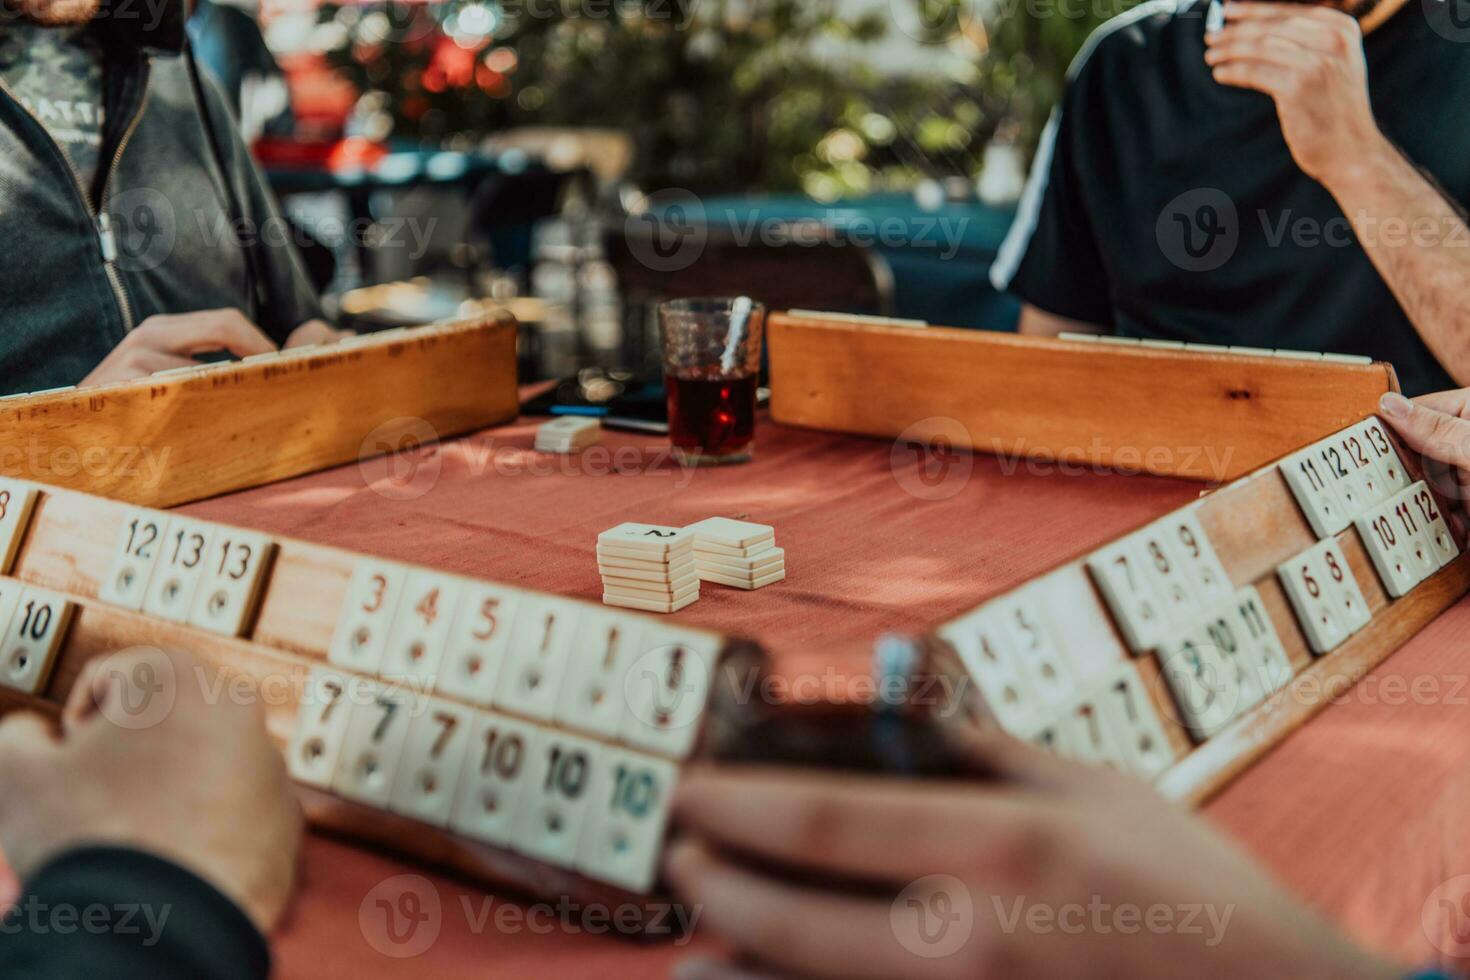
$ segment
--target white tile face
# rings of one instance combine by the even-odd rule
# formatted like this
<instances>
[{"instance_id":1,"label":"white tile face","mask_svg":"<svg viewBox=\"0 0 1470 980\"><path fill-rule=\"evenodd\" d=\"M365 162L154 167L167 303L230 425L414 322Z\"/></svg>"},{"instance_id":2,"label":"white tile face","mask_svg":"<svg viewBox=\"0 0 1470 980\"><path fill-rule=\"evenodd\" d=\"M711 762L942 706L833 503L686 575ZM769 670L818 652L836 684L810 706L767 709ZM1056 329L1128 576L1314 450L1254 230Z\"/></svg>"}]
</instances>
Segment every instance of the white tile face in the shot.
<instances>
[{"instance_id":1,"label":"white tile face","mask_svg":"<svg viewBox=\"0 0 1470 980\"><path fill-rule=\"evenodd\" d=\"M394 811L437 826L449 825L466 755L474 734L474 713L471 709L439 699L430 699L424 709L412 719L388 806Z\"/></svg>"},{"instance_id":2,"label":"white tile face","mask_svg":"<svg viewBox=\"0 0 1470 980\"><path fill-rule=\"evenodd\" d=\"M461 591L461 581L451 576L415 570L409 572L402 590L378 671L385 678L412 681L415 690L426 692L435 689L457 612Z\"/></svg>"},{"instance_id":3,"label":"white tile face","mask_svg":"<svg viewBox=\"0 0 1470 980\"><path fill-rule=\"evenodd\" d=\"M1150 781L1156 778L1174 762L1174 753L1154 704L1149 698L1136 670L1131 664L1123 664L1110 676L1097 695L1096 703L1109 725L1129 769L1139 776Z\"/></svg>"},{"instance_id":4,"label":"white tile face","mask_svg":"<svg viewBox=\"0 0 1470 980\"><path fill-rule=\"evenodd\" d=\"M1390 495L1380 468L1375 461L1374 452L1361 425L1356 425L1334 437L1360 494L1359 512L1380 502Z\"/></svg>"},{"instance_id":5,"label":"white tile face","mask_svg":"<svg viewBox=\"0 0 1470 980\"><path fill-rule=\"evenodd\" d=\"M1428 488L1427 484L1421 483L1414 488L1410 496L1415 513L1422 519L1427 530L1428 541L1437 564L1441 569L1459 557L1460 550L1448 525L1439 502Z\"/></svg>"},{"instance_id":6,"label":"white tile face","mask_svg":"<svg viewBox=\"0 0 1470 980\"><path fill-rule=\"evenodd\" d=\"M1230 604L1243 635L1248 639L1254 661L1253 677L1256 688L1266 697L1287 685L1294 675L1292 666L1273 624L1255 587L1249 585L1238 592Z\"/></svg>"},{"instance_id":7,"label":"white tile face","mask_svg":"<svg viewBox=\"0 0 1470 980\"><path fill-rule=\"evenodd\" d=\"M0 574L8 574L13 564L21 540L24 536L38 495L38 489L33 485L21 481L0 477Z\"/></svg>"},{"instance_id":8,"label":"white tile face","mask_svg":"<svg viewBox=\"0 0 1470 980\"><path fill-rule=\"evenodd\" d=\"M649 623L644 627L640 652L631 664L624 678L625 714L620 739L636 748L674 759L683 759L692 751L703 721L722 643L719 637Z\"/></svg>"},{"instance_id":9,"label":"white tile face","mask_svg":"<svg viewBox=\"0 0 1470 980\"><path fill-rule=\"evenodd\" d=\"M387 808L410 727L419 706L409 692L385 685L375 685L370 698L353 699L343 745L332 783L332 791L342 797L382 809Z\"/></svg>"},{"instance_id":10,"label":"white tile face","mask_svg":"<svg viewBox=\"0 0 1470 980\"><path fill-rule=\"evenodd\" d=\"M4 646L0 650L0 685L29 694L39 694L47 682L73 613L73 603L61 596L32 586L21 589L4 636ZM16 586L7 582L8 590L13 590Z\"/></svg>"},{"instance_id":11,"label":"white tile face","mask_svg":"<svg viewBox=\"0 0 1470 980\"><path fill-rule=\"evenodd\" d=\"M1186 572L1182 553L1177 549L1166 522L1160 522L1145 529L1136 535L1145 574L1153 580L1155 594L1160 596L1170 622L1176 627L1185 625L1197 617L1201 607L1190 577Z\"/></svg>"},{"instance_id":12,"label":"white tile face","mask_svg":"<svg viewBox=\"0 0 1470 980\"><path fill-rule=\"evenodd\" d=\"M122 527L109 571L99 587L98 596L104 603L135 611L141 610L151 574L162 552L168 521L167 515L140 507L125 513Z\"/></svg>"},{"instance_id":13,"label":"white tile face","mask_svg":"<svg viewBox=\"0 0 1470 980\"><path fill-rule=\"evenodd\" d=\"M1185 572L1190 578L1202 608L1210 608L1216 603L1229 598L1233 590L1229 577L1194 510L1183 510L1158 523L1172 544Z\"/></svg>"},{"instance_id":14,"label":"white tile face","mask_svg":"<svg viewBox=\"0 0 1470 980\"><path fill-rule=\"evenodd\" d=\"M1380 421L1376 418L1371 418L1360 424L1358 430L1365 441L1382 478L1383 499L1409 486L1411 482L1394 445Z\"/></svg>"},{"instance_id":15,"label":"white tile face","mask_svg":"<svg viewBox=\"0 0 1470 980\"><path fill-rule=\"evenodd\" d=\"M1368 499L1355 474L1351 460L1340 444L1338 437L1331 437L1316 444L1313 448L1313 458L1317 464L1316 472L1325 476L1343 507L1346 519L1350 520L1377 501Z\"/></svg>"},{"instance_id":16,"label":"white tile face","mask_svg":"<svg viewBox=\"0 0 1470 980\"><path fill-rule=\"evenodd\" d=\"M530 776L517 808L511 845L517 851L562 868L575 868L579 841L587 825L597 772L604 764L601 746L594 741L548 729L540 729L530 752Z\"/></svg>"},{"instance_id":17,"label":"white tile face","mask_svg":"<svg viewBox=\"0 0 1470 980\"><path fill-rule=\"evenodd\" d=\"M497 683L493 704L498 708L548 722L553 718L582 607L567 600L528 595L522 601L514 622L507 652Z\"/></svg>"},{"instance_id":18,"label":"white tile face","mask_svg":"<svg viewBox=\"0 0 1470 980\"><path fill-rule=\"evenodd\" d=\"M522 593L504 586L465 582L459 604L459 609L449 634L436 685L437 691L486 707L492 703L496 686L505 661Z\"/></svg>"},{"instance_id":19,"label":"white tile face","mask_svg":"<svg viewBox=\"0 0 1470 980\"><path fill-rule=\"evenodd\" d=\"M515 816L521 795L532 778L531 752L538 736L535 725L505 717L493 712L476 712L449 825L456 832L470 838L503 847L510 847Z\"/></svg>"},{"instance_id":20,"label":"white tile face","mask_svg":"<svg viewBox=\"0 0 1470 980\"><path fill-rule=\"evenodd\" d=\"M1290 456L1279 465L1281 471L1314 532L1319 539L1334 535L1347 526L1351 519L1347 508L1338 497L1334 486L1335 478L1318 458L1314 446Z\"/></svg>"},{"instance_id":21,"label":"white tile face","mask_svg":"<svg viewBox=\"0 0 1470 980\"><path fill-rule=\"evenodd\" d=\"M1065 719L1058 718L1042 726L1030 735L1029 740L1038 748L1051 754L1068 758L1075 758L1071 740L1071 726L1065 723Z\"/></svg>"},{"instance_id":22,"label":"white tile face","mask_svg":"<svg viewBox=\"0 0 1470 980\"><path fill-rule=\"evenodd\" d=\"M1113 730L1111 719L1093 699L1085 698L1064 715L1061 724L1070 729L1066 742L1069 755L1079 761L1093 765L1110 765L1120 769L1128 769L1128 762L1125 752Z\"/></svg>"},{"instance_id":23,"label":"white tile face","mask_svg":"<svg viewBox=\"0 0 1470 980\"><path fill-rule=\"evenodd\" d=\"M1042 590L1034 587L1000 604L1002 622L1022 673L1040 702L1055 706L1062 706L1069 702L1076 692L1076 681L1065 655L1047 625L1048 617L1042 603Z\"/></svg>"},{"instance_id":24,"label":"white tile face","mask_svg":"<svg viewBox=\"0 0 1470 980\"><path fill-rule=\"evenodd\" d=\"M407 575L407 569L396 564L360 558L355 567L343 603L328 654L330 663L368 674L376 673L381 663L393 620Z\"/></svg>"},{"instance_id":25,"label":"white tile face","mask_svg":"<svg viewBox=\"0 0 1470 980\"><path fill-rule=\"evenodd\" d=\"M604 747L602 763L595 772L588 820L578 845L577 868L588 876L639 893L648 893L656 881L673 790L678 776L677 766L668 761L621 749Z\"/></svg>"},{"instance_id":26,"label":"white tile face","mask_svg":"<svg viewBox=\"0 0 1470 980\"><path fill-rule=\"evenodd\" d=\"M176 622L188 622L197 588L204 574L210 546L216 531L215 525L174 516L169 520L159 557L149 581L143 604L143 612Z\"/></svg>"},{"instance_id":27,"label":"white tile face","mask_svg":"<svg viewBox=\"0 0 1470 980\"><path fill-rule=\"evenodd\" d=\"M1345 624L1339 621L1335 597L1328 584L1329 570L1324 563L1322 553L1316 548L1312 548L1282 563L1276 571L1312 651L1319 655L1330 652L1347 639L1349 632Z\"/></svg>"},{"instance_id":28,"label":"white tile face","mask_svg":"<svg viewBox=\"0 0 1470 980\"><path fill-rule=\"evenodd\" d=\"M1425 515L1431 512L1438 514L1438 507L1425 508L1419 498L1420 492L1432 499L1426 483L1421 481L1410 488L1400 492L1392 499L1394 516L1397 520L1397 526L1402 532L1401 541L1405 542L1408 561L1415 578L1421 582L1436 572L1440 566L1437 549L1433 539L1430 520Z\"/></svg>"},{"instance_id":29,"label":"white tile face","mask_svg":"<svg viewBox=\"0 0 1470 980\"><path fill-rule=\"evenodd\" d=\"M1143 567L1143 560L1133 540L1127 537L1096 552L1087 559L1086 565L1107 603L1130 648L1137 654L1156 647L1163 639L1167 628L1167 616L1162 599L1155 593L1153 581Z\"/></svg>"},{"instance_id":30,"label":"white tile face","mask_svg":"<svg viewBox=\"0 0 1470 980\"><path fill-rule=\"evenodd\" d=\"M636 617L595 610L584 612L573 640L554 718L559 726L612 740L617 738L623 726L627 708L625 678L634 661L642 652L643 625Z\"/></svg>"},{"instance_id":31,"label":"white tile face","mask_svg":"<svg viewBox=\"0 0 1470 980\"><path fill-rule=\"evenodd\" d=\"M1203 618L1201 637L1217 657L1223 668L1224 702L1231 718L1237 717L1259 704L1266 692L1258 682L1253 653L1246 631L1241 628L1241 622L1229 604L1222 604Z\"/></svg>"},{"instance_id":32,"label":"white tile face","mask_svg":"<svg viewBox=\"0 0 1470 980\"><path fill-rule=\"evenodd\" d=\"M1019 669L1004 625L999 621L1000 611L996 606L987 606L941 628L938 634L953 646L1000 725L1013 735L1021 736L1035 728L1039 720L1039 707L1027 681Z\"/></svg>"},{"instance_id":33,"label":"white tile face","mask_svg":"<svg viewBox=\"0 0 1470 980\"><path fill-rule=\"evenodd\" d=\"M1389 595L1396 598L1405 595L1418 584L1401 529L1397 527L1393 515L1394 498L1358 517L1355 524L1382 584Z\"/></svg>"},{"instance_id":34,"label":"white tile face","mask_svg":"<svg viewBox=\"0 0 1470 980\"><path fill-rule=\"evenodd\" d=\"M1182 719L1192 735L1199 741L1211 737L1232 720L1235 710L1234 670L1225 663L1220 652L1201 628L1188 632L1159 651L1160 665Z\"/></svg>"},{"instance_id":35,"label":"white tile face","mask_svg":"<svg viewBox=\"0 0 1470 980\"><path fill-rule=\"evenodd\" d=\"M253 614L276 546L268 535L229 527L217 526L207 554L203 575L197 588L189 620L192 625L216 633L229 636L242 636Z\"/></svg>"},{"instance_id":36,"label":"white tile face","mask_svg":"<svg viewBox=\"0 0 1470 980\"><path fill-rule=\"evenodd\" d=\"M287 752L288 769L292 779L300 783L323 789L329 788L344 745L351 706L351 675L329 668L315 667L310 672L298 709L297 721Z\"/></svg>"},{"instance_id":37,"label":"white tile face","mask_svg":"<svg viewBox=\"0 0 1470 980\"><path fill-rule=\"evenodd\" d=\"M1366 599L1339 542L1335 538L1322 542L1317 548L1318 556L1324 575L1323 581L1333 605L1339 622L1351 636L1371 623L1371 612Z\"/></svg>"}]
</instances>

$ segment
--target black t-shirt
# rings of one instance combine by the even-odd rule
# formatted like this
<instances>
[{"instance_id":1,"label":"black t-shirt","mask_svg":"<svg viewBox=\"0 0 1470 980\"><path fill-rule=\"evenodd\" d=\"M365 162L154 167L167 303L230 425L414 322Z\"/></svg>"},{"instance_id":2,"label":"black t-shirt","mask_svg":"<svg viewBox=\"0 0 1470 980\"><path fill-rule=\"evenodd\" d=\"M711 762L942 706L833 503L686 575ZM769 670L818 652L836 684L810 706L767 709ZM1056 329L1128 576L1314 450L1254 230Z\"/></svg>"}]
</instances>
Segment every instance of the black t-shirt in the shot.
<instances>
[{"instance_id":1,"label":"black t-shirt","mask_svg":"<svg viewBox=\"0 0 1470 980\"><path fill-rule=\"evenodd\" d=\"M1361 354L1392 362L1410 394L1453 386L1364 252L1334 197L1293 162L1269 96L1215 83L1203 58L1207 0L1155 0L1110 21L1096 32L1074 62L1067 91L1045 134L1014 225L992 270L992 282L1047 312L1105 326L1120 335L1206 343ZM1466 0L1412 0L1364 39L1372 105L1382 132L1463 211L1470 194L1470 28L1451 16ZM1413 241L1412 228L1389 221L1375 227L1386 241ZM1470 248L1463 228L1424 230L1460 242Z\"/></svg>"}]
</instances>

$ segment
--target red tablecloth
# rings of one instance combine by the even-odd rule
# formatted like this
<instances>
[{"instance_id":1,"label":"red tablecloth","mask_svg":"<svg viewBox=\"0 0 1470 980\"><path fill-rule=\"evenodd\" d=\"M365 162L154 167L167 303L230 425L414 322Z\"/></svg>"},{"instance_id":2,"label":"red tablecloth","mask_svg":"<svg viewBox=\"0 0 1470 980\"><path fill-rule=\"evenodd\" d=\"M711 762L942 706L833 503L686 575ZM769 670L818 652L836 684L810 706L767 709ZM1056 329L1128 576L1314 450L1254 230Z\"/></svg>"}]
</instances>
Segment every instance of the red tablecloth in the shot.
<instances>
[{"instance_id":1,"label":"red tablecloth","mask_svg":"<svg viewBox=\"0 0 1470 980\"><path fill-rule=\"evenodd\" d=\"M918 631L1196 497L1199 484L963 456L946 464L885 441L854 439L763 424L753 464L689 472L670 464L658 439L605 433L601 446L579 457L548 457L531 451L537 419L525 421L445 444L407 467L372 461L190 506L194 515L585 599L601 595L594 553L596 533L627 519L679 525L712 515L741 516L773 525L787 556L788 580L753 593L705 585L701 599L674 619L761 639L787 674L861 670L868 644L883 631ZM1217 800L1209 812L1269 862L1288 882L1363 938L1414 960L1428 960L1434 950L1420 925L1420 908L1441 881L1470 869L1464 831L1470 811L1470 711L1446 695L1428 704L1363 694L1366 685L1319 717ZM372 927L360 929L359 910L403 885L396 875L423 875L439 898L438 935L410 968L435 977L663 975L685 949L544 929L545 919L507 930L484 918L486 892L347 844L314 837L307 847L303 888L291 920L275 944L281 976L318 978L398 975L410 967L378 951L385 945ZM1468 662L1461 653L1470 618L1463 604L1435 623L1370 677L1432 675L1447 693Z\"/></svg>"}]
</instances>

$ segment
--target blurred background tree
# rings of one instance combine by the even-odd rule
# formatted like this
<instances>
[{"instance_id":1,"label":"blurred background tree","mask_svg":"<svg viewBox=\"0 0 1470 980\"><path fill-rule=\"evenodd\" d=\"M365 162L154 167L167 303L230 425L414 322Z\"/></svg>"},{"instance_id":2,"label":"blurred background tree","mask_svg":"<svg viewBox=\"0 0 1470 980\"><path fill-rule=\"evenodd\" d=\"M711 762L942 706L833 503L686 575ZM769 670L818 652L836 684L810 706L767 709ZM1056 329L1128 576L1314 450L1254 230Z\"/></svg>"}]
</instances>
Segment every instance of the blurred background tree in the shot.
<instances>
[{"instance_id":1,"label":"blurred background tree","mask_svg":"<svg viewBox=\"0 0 1470 980\"><path fill-rule=\"evenodd\" d=\"M524 124L610 127L630 133L636 149L633 181L649 190L672 185L703 192L758 188L774 191L800 190L824 200L876 190L907 188L925 178L978 177L987 144L996 139L1017 145L1029 158L1075 51L1109 11L1096 6L1131 0L1093 0L1091 10L1073 9L1080 0L997 0L983 18L975 14L977 0L892 0L855 12L853 0L563 0L554 4L502 4L492 0L447 0L431 3L395 1L322 5L319 14L329 60L361 93L352 126L361 136L467 148L489 133ZM876 46L896 36L917 46L924 71L878 71L869 59Z\"/></svg>"}]
</instances>

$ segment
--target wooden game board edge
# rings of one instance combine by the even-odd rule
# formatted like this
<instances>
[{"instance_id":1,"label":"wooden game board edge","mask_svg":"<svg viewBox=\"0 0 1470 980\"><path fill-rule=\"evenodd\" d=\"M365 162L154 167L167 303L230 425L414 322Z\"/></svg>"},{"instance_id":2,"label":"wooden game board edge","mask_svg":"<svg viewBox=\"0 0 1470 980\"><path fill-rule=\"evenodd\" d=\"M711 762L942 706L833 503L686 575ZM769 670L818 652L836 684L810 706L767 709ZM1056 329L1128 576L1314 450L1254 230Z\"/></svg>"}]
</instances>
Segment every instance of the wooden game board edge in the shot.
<instances>
[{"instance_id":1,"label":"wooden game board edge","mask_svg":"<svg viewBox=\"0 0 1470 980\"><path fill-rule=\"evenodd\" d=\"M1385 362L1366 365L1210 351L1090 343L948 327L913 328L773 315L768 323L771 358L771 418L780 424L878 438L943 436L956 445L1004 457L1095 466L1212 482L1232 479L1295 447L1325 436L1375 408L1382 393L1399 390L1396 375ZM1162 400L1141 416L1137 390L1155 390L1161 379L1186 378L1199 381L1185 388L1158 387ZM1276 423L1266 426L1263 396L1278 409ZM1139 425L1152 429L1152 435L1139 435ZM1053 376L1065 365L1068 379Z\"/></svg>"},{"instance_id":2,"label":"wooden game board edge","mask_svg":"<svg viewBox=\"0 0 1470 980\"><path fill-rule=\"evenodd\" d=\"M104 386L47 392L0 399L0 473L152 506L173 506L277 481L381 454L367 445L367 437L402 421L439 439L512 419L519 413L515 352L518 324L507 310L495 310L473 317L355 337L334 344L288 350L257 360L221 363ZM213 401L218 395L235 403L224 413ZM319 402L314 396L322 391L334 397Z\"/></svg>"}]
</instances>

